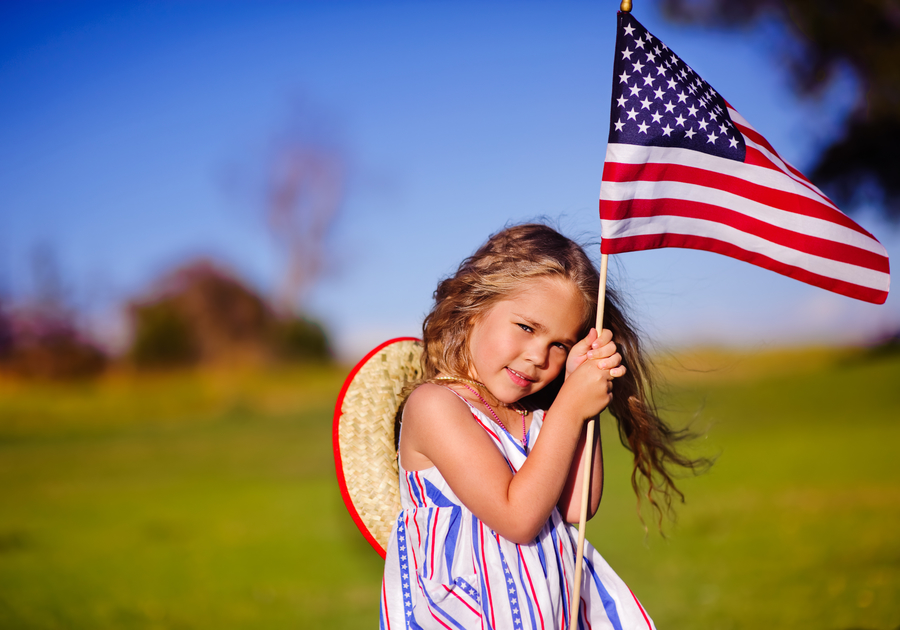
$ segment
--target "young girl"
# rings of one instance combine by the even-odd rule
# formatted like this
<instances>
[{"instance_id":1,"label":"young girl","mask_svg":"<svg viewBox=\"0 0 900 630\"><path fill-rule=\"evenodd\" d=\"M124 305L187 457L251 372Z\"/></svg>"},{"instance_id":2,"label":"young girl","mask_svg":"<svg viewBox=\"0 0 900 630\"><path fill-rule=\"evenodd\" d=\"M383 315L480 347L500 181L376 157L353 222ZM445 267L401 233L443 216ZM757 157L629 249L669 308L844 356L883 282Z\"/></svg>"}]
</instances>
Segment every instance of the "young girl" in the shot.
<instances>
[{"instance_id":1,"label":"young girl","mask_svg":"<svg viewBox=\"0 0 900 630\"><path fill-rule=\"evenodd\" d=\"M486 628L497 629L568 628L574 576L578 521L584 448L593 450L589 517L595 514L601 498L603 475L599 430L591 444L585 444L585 422L609 407L618 422L622 440L634 453L633 485L637 492L641 474L652 506L662 509L653 495L661 494L666 504L676 490L666 466L672 464L691 467L696 463L676 453L673 443L684 436L668 428L656 415L645 393L646 374L638 339L608 290L605 308L608 330L593 330L599 275L580 246L546 226L530 224L511 227L495 235L436 288L434 306L423 325L425 379L408 397L402 415L399 454L402 511L395 523L388 546L381 601L381 628ZM635 597L594 548L585 545L579 628L654 628L651 620Z\"/></svg>"}]
</instances>

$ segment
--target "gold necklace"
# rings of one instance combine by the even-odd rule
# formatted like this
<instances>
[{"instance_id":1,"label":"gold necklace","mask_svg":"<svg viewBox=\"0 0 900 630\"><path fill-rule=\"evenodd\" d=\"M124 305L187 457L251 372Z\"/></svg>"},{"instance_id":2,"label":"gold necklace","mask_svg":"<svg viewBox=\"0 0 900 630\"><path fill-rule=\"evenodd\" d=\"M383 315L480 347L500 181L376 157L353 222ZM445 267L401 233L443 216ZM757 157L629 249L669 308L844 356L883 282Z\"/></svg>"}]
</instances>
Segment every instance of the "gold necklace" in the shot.
<instances>
[{"instance_id":1,"label":"gold necklace","mask_svg":"<svg viewBox=\"0 0 900 630\"><path fill-rule=\"evenodd\" d=\"M452 381L464 383L468 383L476 386L484 388L486 386L482 383L474 380L458 377L452 376L437 376L430 380L445 381Z\"/></svg>"},{"instance_id":2,"label":"gold necklace","mask_svg":"<svg viewBox=\"0 0 900 630\"><path fill-rule=\"evenodd\" d=\"M450 381L470 384L487 390L486 386L481 382L470 379L452 376L436 376L430 380L443 381ZM517 402L512 404L503 403L498 401L498 404L503 407L509 408L513 410L518 414L527 413L524 407Z\"/></svg>"}]
</instances>

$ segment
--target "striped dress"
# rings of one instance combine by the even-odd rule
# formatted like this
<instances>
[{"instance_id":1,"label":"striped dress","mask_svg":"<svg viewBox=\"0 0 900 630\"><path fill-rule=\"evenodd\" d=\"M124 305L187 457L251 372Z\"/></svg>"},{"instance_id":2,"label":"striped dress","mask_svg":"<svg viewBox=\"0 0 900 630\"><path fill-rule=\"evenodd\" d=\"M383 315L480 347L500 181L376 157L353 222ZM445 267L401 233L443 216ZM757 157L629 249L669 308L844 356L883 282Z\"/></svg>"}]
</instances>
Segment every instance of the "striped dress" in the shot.
<instances>
[{"instance_id":1,"label":"striped dress","mask_svg":"<svg viewBox=\"0 0 900 630\"><path fill-rule=\"evenodd\" d=\"M496 630L569 629L571 589L574 576L578 529L564 521L556 508L534 541L523 546L506 540L487 527L460 502L436 468L407 472L400 466L400 480L402 510L393 528L387 551L381 597L380 622L381 630L425 629ZM585 543L579 626L580 630L629 629L655 630L655 626L634 595L593 547ZM479 410L472 408L472 414L503 454L513 471L520 469L542 426L543 411L535 412L525 446Z\"/></svg>"}]
</instances>

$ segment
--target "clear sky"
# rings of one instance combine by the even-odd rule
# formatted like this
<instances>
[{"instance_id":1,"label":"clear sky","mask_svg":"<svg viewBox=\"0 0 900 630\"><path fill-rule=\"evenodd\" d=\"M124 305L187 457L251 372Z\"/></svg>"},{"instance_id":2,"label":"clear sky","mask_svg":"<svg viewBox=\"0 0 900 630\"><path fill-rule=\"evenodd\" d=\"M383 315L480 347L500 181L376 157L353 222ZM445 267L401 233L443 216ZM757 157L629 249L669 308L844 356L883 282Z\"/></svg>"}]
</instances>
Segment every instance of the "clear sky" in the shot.
<instances>
[{"instance_id":1,"label":"clear sky","mask_svg":"<svg viewBox=\"0 0 900 630\"><path fill-rule=\"evenodd\" d=\"M115 332L117 306L173 265L198 254L217 258L265 292L274 290L284 267L264 218L263 174L276 142L294 125L318 128L342 149L347 162L347 187L341 214L327 241L328 271L307 298L305 308L326 323L343 356L354 357L390 336L417 335L436 283L492 233L508 223L545 217L581 241L599 241L598 195L606 143L617 1L503 2L13 2L0 2L0 289L16 297L30 291L30 260L40 246L54 251L73 303L90 306L94 328ZM760 347L789 343L856 342L873 339L900 327L900 300L893 294L883 307L857 302L715 254L672 249L626 254L614 258L610 272L650 337L662 344L721 343ZM853 100L854 83L843 79L816 105L795 100L764 33L724 34L674 26L662 20L651 0L635 0L634 16L705 78L791 162L806 170ZM870 213L856 217L898 260L900 233Z\"/></svg>"}]
</instances>

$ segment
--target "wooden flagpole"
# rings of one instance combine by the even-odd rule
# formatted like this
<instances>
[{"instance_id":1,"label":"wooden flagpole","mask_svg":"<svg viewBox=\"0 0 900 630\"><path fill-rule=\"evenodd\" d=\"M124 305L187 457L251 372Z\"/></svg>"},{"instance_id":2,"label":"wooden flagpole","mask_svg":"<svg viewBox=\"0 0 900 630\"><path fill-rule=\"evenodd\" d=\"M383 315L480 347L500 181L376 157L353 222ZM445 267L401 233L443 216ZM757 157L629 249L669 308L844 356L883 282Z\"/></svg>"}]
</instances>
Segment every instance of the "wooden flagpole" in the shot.
<instances>
[{"instance_id":1,"label":"wooden flagpole","mask_svg":"<svg viewBox=\"0 0 900 630\"><path fill-rule=\"evenodd\" d=\"M583 455L583 472L580 513L578 530L579 532L577 544L575 574L570 609L570 630L577 630L578 623L583 565L583 558L586 524L592 474L593 454L593 449L592 445L594 436L596 419L592 418L588 421L586 428L585 449ZM607 278L608 254L601 254L601 261L596 322L596 328L599 334L602 329Z\"/></svg>"},{"instance_id":2,"label":"wooden flagpole","mask_svg":"<svg viewBox=\"0 0 900 630\"><path fill-rule=\"evenodd\" d=\"M575 572L572 596L569 609L570 613L570 630L577 630L578 624L583 567L583 559L587 513L590 496L590 487L592 475L593 453L592 445L594 436L596 419L592 419L587 422L585 448L583 455L583 474L579 526L579 534L577 543ZM608 254L601 254L601 263L596 321L596 328L598 335L603 328L603 323L607 278ZM621 0L620 11L625 12L632 12L632 0Z\"/></svg>"}]
</instances>

